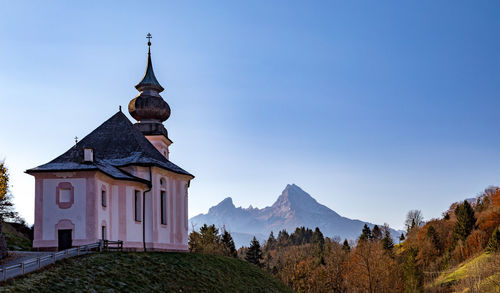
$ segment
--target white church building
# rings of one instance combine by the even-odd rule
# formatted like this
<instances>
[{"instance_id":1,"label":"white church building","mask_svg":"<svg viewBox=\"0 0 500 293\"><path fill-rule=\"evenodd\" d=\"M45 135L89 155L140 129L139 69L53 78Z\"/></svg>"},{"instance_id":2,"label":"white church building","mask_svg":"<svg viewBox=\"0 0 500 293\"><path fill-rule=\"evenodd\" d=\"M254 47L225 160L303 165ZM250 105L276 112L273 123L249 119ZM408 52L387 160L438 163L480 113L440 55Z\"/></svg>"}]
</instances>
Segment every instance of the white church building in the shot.
<instances>
[{"instance_id":1,"label":"white church building","mask_svg":"<svg viewBox=\"0 0 500 293\"><path fill-rule=\"evenodd\" d=\"M115 114L63 154L48 163L25 171L35 177L35 211L33 248L41 250L55 250L93 243L102 239L123 241L124 249L139 250L178 251L188 251L188 187L194 176L170 161L169 147L172 143L163 124L170 117L170 108L160 95L163 89L154 75L150 50L151 43L148 41L148 56L146 72L142 80L135 87L141 93L130 101L128 108L130 114L137 122L133 125L121 110Z\"/></svg>"}]
</instances>

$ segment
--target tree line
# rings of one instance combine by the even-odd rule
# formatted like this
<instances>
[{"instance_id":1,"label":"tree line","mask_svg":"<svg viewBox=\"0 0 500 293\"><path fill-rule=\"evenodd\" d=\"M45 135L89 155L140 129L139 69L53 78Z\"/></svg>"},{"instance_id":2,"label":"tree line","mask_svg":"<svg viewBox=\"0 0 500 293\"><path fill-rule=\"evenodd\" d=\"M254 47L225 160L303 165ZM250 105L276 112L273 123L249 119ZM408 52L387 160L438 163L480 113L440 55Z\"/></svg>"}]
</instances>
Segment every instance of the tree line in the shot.
<instances>
[{"instance_id":1,"label":"tree line","mask_svg":"<svg viewBox=\"0 0 500 293\"><path fill-rule=\"evenodd\" d=\"M298 227L291 233L281 229L276 236L272 231L267 240L261 244L254 237L248 247L241 247L237 252L227 247L235 247L230 234L223 228L220 234L214 226L203 226L199 232L191 232L189 248L193 252L212 253L245 259L267 271L297 292L420 292L429 286L441 272L482 253L494 254L500 260L500 188L492 187L487 189L473 202L466 201L452 204L442 217L425 222L421 211L415 210L408 212L405 222L406 231L394 242L388 225L369 227L365 224L356 240L352 240L324 237L319 228L311 229L304 227ZM495 270L491 268L480 268L484 270ZM456 284L454 288L459 288L460 284ZM212 236L201 236L208 233ZM206 243L199 239L207 239Z\"/></svg>"}]
</instances>

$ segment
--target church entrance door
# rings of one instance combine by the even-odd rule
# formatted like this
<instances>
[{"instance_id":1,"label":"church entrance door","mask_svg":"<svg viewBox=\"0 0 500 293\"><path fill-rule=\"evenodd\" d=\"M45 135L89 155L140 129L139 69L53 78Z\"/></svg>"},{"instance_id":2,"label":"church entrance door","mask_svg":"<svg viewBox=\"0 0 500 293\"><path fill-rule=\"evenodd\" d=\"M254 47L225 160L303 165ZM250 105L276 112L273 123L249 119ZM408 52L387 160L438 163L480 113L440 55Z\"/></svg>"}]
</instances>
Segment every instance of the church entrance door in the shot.
<instances>
[{"instance_id":1,"label":"church entrance door","mask_svg":"<svg viewBox=\"0 0 500 293\"><path fill-rule=\"evenodd\" d=\"M58 230L58 250L61 250L68 249L72 247L72 230L70 229L61 229L63 230Z\"/></svg>"}]
</instances>

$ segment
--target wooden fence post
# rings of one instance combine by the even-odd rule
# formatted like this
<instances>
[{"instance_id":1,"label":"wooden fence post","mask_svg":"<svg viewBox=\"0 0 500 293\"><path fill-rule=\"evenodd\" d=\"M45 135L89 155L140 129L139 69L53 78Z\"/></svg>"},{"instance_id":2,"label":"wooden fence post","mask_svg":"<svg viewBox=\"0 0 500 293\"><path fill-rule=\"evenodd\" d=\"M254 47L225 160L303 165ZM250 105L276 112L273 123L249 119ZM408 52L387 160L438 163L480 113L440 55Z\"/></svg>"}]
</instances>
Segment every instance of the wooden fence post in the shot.
<instances>
[{"instance_id":1,"label":"wooden fence post","mask_svg":"<svg viewBox=\"0 0 500 293\"><path fill-rule=\"evenodd\" d=\"M21 267L22 273L24 276L25 272L25 266L24 262L21 262Z\"/></svg>"},{"instance_id":2,"label":"wooden fence post","mask_svg":"<svg viewBox=\"0 0 500 293\"><path fill-rule=\"evenodd\" d=\"M39 270L41 266L41 260L39 256L37 259L37 264Z\"/></svg>"},{"instance_id":3,"label":"wooden fence post","mask_svg":"<svg viewBox=\"0 0 500 293\"><path fill-rule=\"evenodd\" d=\"M2 276L3 274L2 278L4 282L6 279L6 268L5 266L2 270Z\"/></svg>"}]
</instances>

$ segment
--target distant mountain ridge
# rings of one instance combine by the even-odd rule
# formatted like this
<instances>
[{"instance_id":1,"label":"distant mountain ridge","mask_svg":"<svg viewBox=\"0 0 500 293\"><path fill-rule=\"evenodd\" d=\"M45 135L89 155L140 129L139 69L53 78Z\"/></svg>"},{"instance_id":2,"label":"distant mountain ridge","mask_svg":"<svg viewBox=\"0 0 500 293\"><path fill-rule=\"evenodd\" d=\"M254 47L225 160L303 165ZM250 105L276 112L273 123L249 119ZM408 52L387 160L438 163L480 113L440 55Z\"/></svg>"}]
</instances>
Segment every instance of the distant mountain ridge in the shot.
<instances>
[{"instance_id":1,"label":"distant mountain ridge","mask_svg":"<svg viewBox=\"0 0 500 293\"><path fill-rule=\"evenodd\" d=\"M233 236L237 247L247 246L254 235L260 240L266 239L272 230L276 236L278 231L285 229L290 233L294 231L296 227L304 226L313 229L318 226L325 236L331 237L338 236L342 239L356 239L360 234L364 223L373 228L374 224L344 217L327 207L319 203L310 195L295 184L288 184L273 205L262 209L249 207L249 208L236 207L230 197L226 198L218 204L210 208L207 214L200 214L190 219L191 227L198 229L204 224L214 224L218 227L225 227ZM391 230L391 234L395 238L401 235L399 231Z\"/></svg>"}]
</instances>

